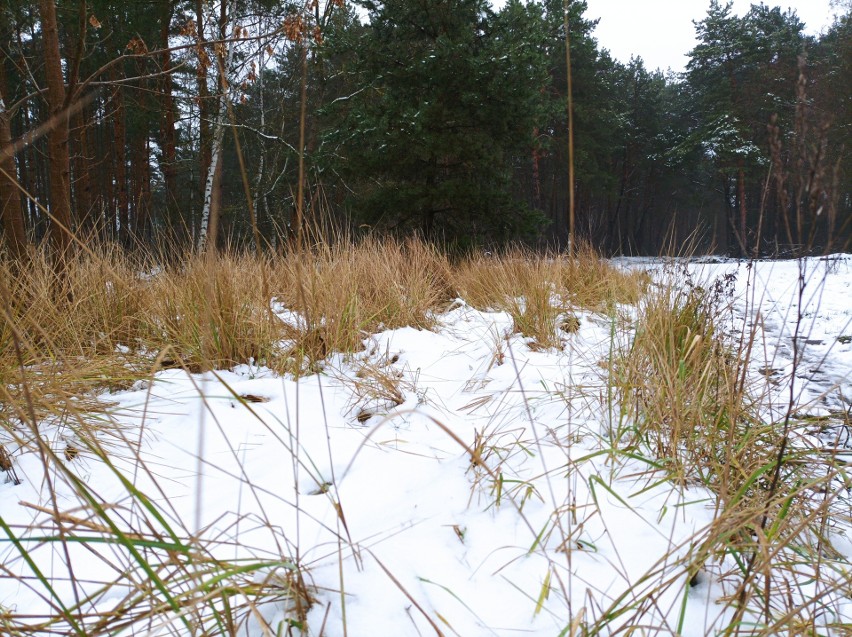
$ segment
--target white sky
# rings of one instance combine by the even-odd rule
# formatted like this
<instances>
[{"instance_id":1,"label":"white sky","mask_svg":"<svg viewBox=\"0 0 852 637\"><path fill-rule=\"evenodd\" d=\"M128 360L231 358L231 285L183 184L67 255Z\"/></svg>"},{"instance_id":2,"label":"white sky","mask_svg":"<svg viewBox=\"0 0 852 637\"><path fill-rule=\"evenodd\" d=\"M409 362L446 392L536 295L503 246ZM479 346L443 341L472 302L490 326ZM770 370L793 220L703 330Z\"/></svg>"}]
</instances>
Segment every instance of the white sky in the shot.
<instances>
[{"instance_id":1,"label":"white sky","mask_svg":"<svg viewBox=\"0 0 852 637\"><path fill-rule=\"evenodd\" d=\"M695 46L695 31L691 20L701 20L706 14L711 0L587 0L588 9L584 16L588 19L601 18L594 35L600 47L608 49L613 57L624 62L628 61L631 54L641 56L647 68L651 69L671 67L673 71L683 71L688 59L686 54ZM831 24L834 11L829 0L763 0L766 5L794 9L806 26L806 32L815 35ZM743 15L752 3L748 0L734 0L733 13Z\"/></svg>"}]
</instances>

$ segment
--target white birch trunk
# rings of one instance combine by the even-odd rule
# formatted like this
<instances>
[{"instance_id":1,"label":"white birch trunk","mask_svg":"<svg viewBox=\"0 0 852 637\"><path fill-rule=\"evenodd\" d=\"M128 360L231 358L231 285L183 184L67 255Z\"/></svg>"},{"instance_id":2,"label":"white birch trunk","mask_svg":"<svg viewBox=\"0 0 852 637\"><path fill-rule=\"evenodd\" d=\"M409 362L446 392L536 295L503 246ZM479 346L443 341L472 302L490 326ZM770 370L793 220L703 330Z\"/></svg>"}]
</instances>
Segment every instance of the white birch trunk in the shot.
<instances>
[{"instance_id":1,"label":"white birch trunk","mask_svg":"<svg viewBox=\"0 0 852 637\"><path fill-rule=\"evenodd\" d=\"M234 54L234 44L233 39L228 44L227 57L223 69L219 67L217 76L220 87L220 95L217 116L214 125L213 141L211 152L211 160L206 179L200 229L197 248L200 253L206 249L207 244L213 200L213 193L215 182L215 176L218 164L220 160L223 143L226 116L229 96L229 78L232 69ZM224 71L224 77L220 76Z\"/></svg>"},{"instance_id":2,"label":"white birch trunk","mask_svg":"<svg viewBox=\"0 0 852 637\"><path fill-rule=\"evenodd\" d=\"M220 98L219 111L214 126L214 135L211 153L211 160L206 180L200 230L198 240L198 251L203 252L207 244L215 180L215 174L220 157L223 141L225 124L224 119L224 111L227 107L225 102L227 98L224 93Z\"/></svg>"}]
</instances>

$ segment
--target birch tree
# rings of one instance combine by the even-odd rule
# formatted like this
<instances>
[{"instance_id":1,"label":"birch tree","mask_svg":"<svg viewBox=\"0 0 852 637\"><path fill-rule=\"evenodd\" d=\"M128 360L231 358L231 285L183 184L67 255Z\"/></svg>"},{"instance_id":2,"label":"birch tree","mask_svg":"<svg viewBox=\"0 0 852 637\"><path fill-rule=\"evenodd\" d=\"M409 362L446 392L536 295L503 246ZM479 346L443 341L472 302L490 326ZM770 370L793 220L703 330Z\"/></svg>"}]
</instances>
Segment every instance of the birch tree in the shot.
<instances>
[{"instance_id":1,"label":"birch tree","mask_svg":"<svg viewBox=\"0 0 852 637\"><path fill-rule=\"evenodd\" d=\"M206 177L200 228L197 247L199 252L204 251L209 242L215 249L217 220L218 211L214 201L214 192L217 169L221 161L230 87L229 82L229 77L233 67L235 45L233 37L226 43L222 42L216 43L215 50L217 62L216 66L219 89L218 106L213 131L211 158ZM227 29L229 3L222 0L220 16L220 32L225 33Z\"/></svg>"}]
</instances>

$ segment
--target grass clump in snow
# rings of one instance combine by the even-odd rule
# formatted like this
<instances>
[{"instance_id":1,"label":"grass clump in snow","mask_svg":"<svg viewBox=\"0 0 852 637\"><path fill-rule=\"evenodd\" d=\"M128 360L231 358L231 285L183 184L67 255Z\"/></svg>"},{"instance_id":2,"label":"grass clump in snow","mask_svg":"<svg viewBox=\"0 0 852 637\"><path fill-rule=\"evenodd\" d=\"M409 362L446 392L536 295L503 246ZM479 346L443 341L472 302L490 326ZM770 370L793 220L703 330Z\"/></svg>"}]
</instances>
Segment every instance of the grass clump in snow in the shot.
<instances>
[{"instance_id":1,"label":"grass clump in snow","mask_svg":"<svg viewBox=\"0 0 852 637\"><path fill-rule=\"evenodd\" d=\"M703 484L725 491L725 481L732 481L731 471L745 472L734 484L743 481L750 472L751 462L745 457L732 457L738 452L748 455L755 444L742 444L756 435L752 428L756 416L749 411L750 400L744 381L745 362L736 358L734 345L723 332L726 297L721 285L709 290L690 281L675 278L664 282L639 303L634 337L627 350L615 361L612 382L619 394L624 428L613 432L618 440L629 447L644 448L656 458L667 462L674 476L683 481L698 480Z\"/></svg>"},{"instance_id":2,"label":"grass clump in snow","mask_svg":"<svg viewBox=\"0 0 852 637\"><path fill-rule=\"evenodd\" d=\"M3 260L0 264L0 290L3 294L3 311L0 317L0 359L18 361L13 333L16 329L26 346L21 353L26 364L40 363L61 358L97 358L104 354L112 354L118 344L133 345L143 336L144 328L139 319L150 300L145 283L136 275L145 265L110 246L104 246L96 252L82 253L70 258L60 277L44 251L35 251L25 265Z\"/></svg>"},{"instance_id":3,"label":"grass clump in snow","mask_svg":"<svg viewBox=\"0 0 852 637\"><path fill-rule=\"evenodd\" d=\"M22 612L3 607L0 622L3 635L58 634L85 636L113 635L143 624L167 634L237 634L266 603L285 609L293 627L303 620L310 601L302 572L287 553L223 560L223 552L232 553L237 538L199 528L176 514L156 468L146 465L139 453L147 425L145 406L140 404L138 429L111 417L111 404L98 395L105 388L126 387L133 381L151 375L156 352L167 352L188 366L230 365L258 352L258 342L275 343L281 336L263 332L252 322L263 297L248 274L259 264L223 256L211 270L196 259L151 276L151 263L107 248L72 256L60 278L44 253L33 253L27 265L0 261L0 476L12 487L41 484L42 499L18 504L33 513L27 524L12 523L0 516L0 547L4 548L0 577L19 580L22 594L34 594L45 603ZM88 479L92 467L107 467L108 478ZM45 572L42 565L52 554L60 565ZM272 537L279 533L273 524L260 522ZM278 545L288 547L286 538L278 538Z\"/></svg>"},{"instance_id":4,"label":"grass clump in snow","mask_svg":"<svg viewBox=\"0 0 852 637\"><path fill-rule=\"evenodd\" d=\"M97 439L103 444L119 435L114 425L103 415L109 404L97 398L96 393L103 388L125 388L146 372L147 365L119 344L140 342L144 331L140 317L147 302L144 284L137 280L132 260L107 246L96 253L80 254L69 261L61 279L44 253L34 252L26 265L2 260L0 264L0 444L5 445L7 458L14 459L24 450L61 456L67 448L73 454L94 444ZM40 423L51 423L50 435L39 429Z\"/></svg>"},{"instance_id":5,"label":"grass clump in snow","mask_svg":"<svg viewBox=\"0 0 852 637\"><path fill-rule=\"evenodd\" d=\"M108 377L113 387L145 376L158 353L163 366L183 366L192 371L227 368L250 361L284 371L304 370L333 352L358 352L369 333L406 326L430 330L435 324L435 315L458 295L474 306L509 311L518 330L542 347L558 347L563 332L575 331L577 323L570 310L577 308L602 310L615 303L635 303L647 285L647 276L615 269L586 247L572 259L515 248L495 256L477 254L454 263L438 249L422 241L368 238L360 242L342 241L272 259L225 251L212 255L186 255L164 264L152 254L130 255L114 246L103 246L71 256L60 278L45 252L35 251L25 268L8 261L0 262L0 280L5 290L4 312L0 319L0 362L13 368L19 363L12 336L13 325L21 335L23 363L45 365L74 360L74 378L98 386ZM272 299L297 318L283 321L270 310Z\"/></svg>"},{"instance_id":6,"label":"grass clump in snow","mask_svg":"<svg viewBox=\"0 0 852 637\"><path fill-rule=\"evenodd\" d=\"M843 492L850 486L848 470L835 455L788 444L792 434L781 421L767 421L761 409L762 393L749 380L749 360L755 347L755 331L730 332L732 279L723 277L707 288L694 283L689 277L670 275L639 303L634 335L628 346L612 363L609 382L618 396L620 416L611 433L612 443L621 453L647 458L681 486L704 486L715 495L714 522L693 538L694 548L685 566L692 575L709 569L730 593L722 601L729 606L732 635L743 631L735 626L750 626L747 634L813 634L815 617L836 612L833 607L848 582L829 539L830 520L843 510ZM818 582L825 605L804 595L790 595L790 582L800 580L804 573Z\"/></svg>"},{"instance_id":7,"label":"grass clump in snow","mask_svg":"<svg viewBox=\"0 0 852 637\"><path fill-rule=\"evenodd\" d=\"M429 330L435 323L433 312L450 301L449 260L434 247L415 239L404 241L368 238L359 243L342 242L295 253L275 264L271 279L272 293L278 302L298 315L286 328L289 345L287 355L298 369L307 362L309 366L333 352L351 352L360 350L365 337L376 331L406 326Z\"/></svg>"},{"instance_id":8,"label":"grass clump in snow","mask_svg":"<svg viewBox=\"0 0 852 637\"><path fill-rule=\"evenodd\" d=\"M139 405L139 429L110 417L112 406L99 395L105 389L126 388L168 360L191 369L228 366L270 353L281 338L280 320L263 316L269 304L257 279L263 265L252 259L222 254L214 261L195 256L160 271L146 255L139 259L107 246L70 256L60 276L45 252L33 252L26 264L0 261L0 481L13 485L42 484L43 501L19 504L33 509L27 524L13 524L0 517L0 539L4 554L0 577L19 580L23 591L44 599L45 605L21 613L4 607L0 624L4 635L60 633L83 636L110 635L143 624L170 634L236 634L267 603L285 609L291 627L302 621L310 603L302 572L287 553L223 560L223 553L232 553L236 538L196 528L190 521L177 517L156 469L145 464L138 453L147 425L145 405ZM110 479L91 482L87 477L92 467L109 467ZM37 566L52 554L64 565L45 572ZM272 523L262 524L273 537L280 533ZM278 545L288 547L286 539L278 537Z\"/></svg>"},{"instance_id":9,"label":"grass clump in snow","mask_svg":"<svg viewBox=\"0 0 852 637\"><path fill-rule=\"evenodd\" d=\"M544 348L561 347L563 334L575 332L579 325L572 311L580 308L595 311L607 311L617 304L635 304L641 297L651 279L643 272L622 270L605 261L590 246L581 246L571 258L561 254L540 253L518 246L495 255L479 254L464 260L454 269L454 283L459 295L475 308L507 311L513 319L515 331L531 338L531 346Z\"/></svg>"},{"instance_id":10,"label":"grass clump in snow","mask_svg":"<svg viewBox=\"0 0 852 637\"><path fill-rule=\"evenodd\" d=\"M196 371L203 369L228 369L240 363L251 362L273 366L279 351L279 343L284 336L283 323L271 313L266 277L271 266L269 262L248 255L223 252L214 257L193 255L155 275L149 284L150 304L143 319L149 327L147 344L152 351L162 351L166 361Z\"/></svg>"}]
</instances>

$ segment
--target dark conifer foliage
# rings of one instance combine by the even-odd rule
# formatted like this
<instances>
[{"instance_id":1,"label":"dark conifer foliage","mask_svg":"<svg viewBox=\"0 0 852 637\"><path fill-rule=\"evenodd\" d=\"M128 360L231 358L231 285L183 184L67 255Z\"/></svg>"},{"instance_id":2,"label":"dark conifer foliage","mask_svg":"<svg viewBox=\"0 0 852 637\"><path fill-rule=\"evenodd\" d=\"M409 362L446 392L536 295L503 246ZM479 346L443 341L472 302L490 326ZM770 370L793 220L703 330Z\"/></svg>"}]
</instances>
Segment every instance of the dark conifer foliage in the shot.
<instances>
[{"instance_id":1,"label":"dark conifer foliage","mask_svg":"<svg viewBox=\"0 0 852 637\"><path fill-rule=\"evenodd\" d=\"M3 247L11 255L24 256L26 244L50 238L58 251L70 249L64 225L78 235L153 246L167 238L187 247L203 245L199 234L239 244L253 240L246 191L253 204L264 246L282 246L294 231L297 211L314 228L347 227L355 231L415 232L462 247L519 241L565 248L568 237L568 155L564 0L510 0L497 9L481 0L317 0L284 3L267 0L154 0L145 3L108 0L8 0L0 4L0 165ZM818 37L808 36L795 13L759 3L738 17L729 5L715 0L695 26L698 40L685 73L678 75L647 68L639 57L620 63L598 44L583 1L567 2L572 59L576 221L579 234L608 253L655 254L696 236L699 249L748 256L848 249L852 227L852 175L847 157L852 143L852 16L849 11ZM236 152L235 131L247 171L244 180Z\"/></svg>"},{"instance_id":2,"label":"dark conifer foliage","mask_svg":"<svg viewBox=\"0 0 852 637\"><path fill-rule=\"evenodd\" d=\"M356 45L355 71L360 91L340 107L346 110L337 128L326 133L324 142L333 153L335 170L349 180L353 193L348 199L359 220L378 227L394 229L416 229L428 237L443 237L454 241L532 238L540 227L538 214L510 194L514 163L528 160L536 145L535 131L545 124L548 79L545 52L545 28L541 7L512 0L497 14L482 0L385 0L381 2L366 1L369 23Z\"/></svg>"}]
</instances>

